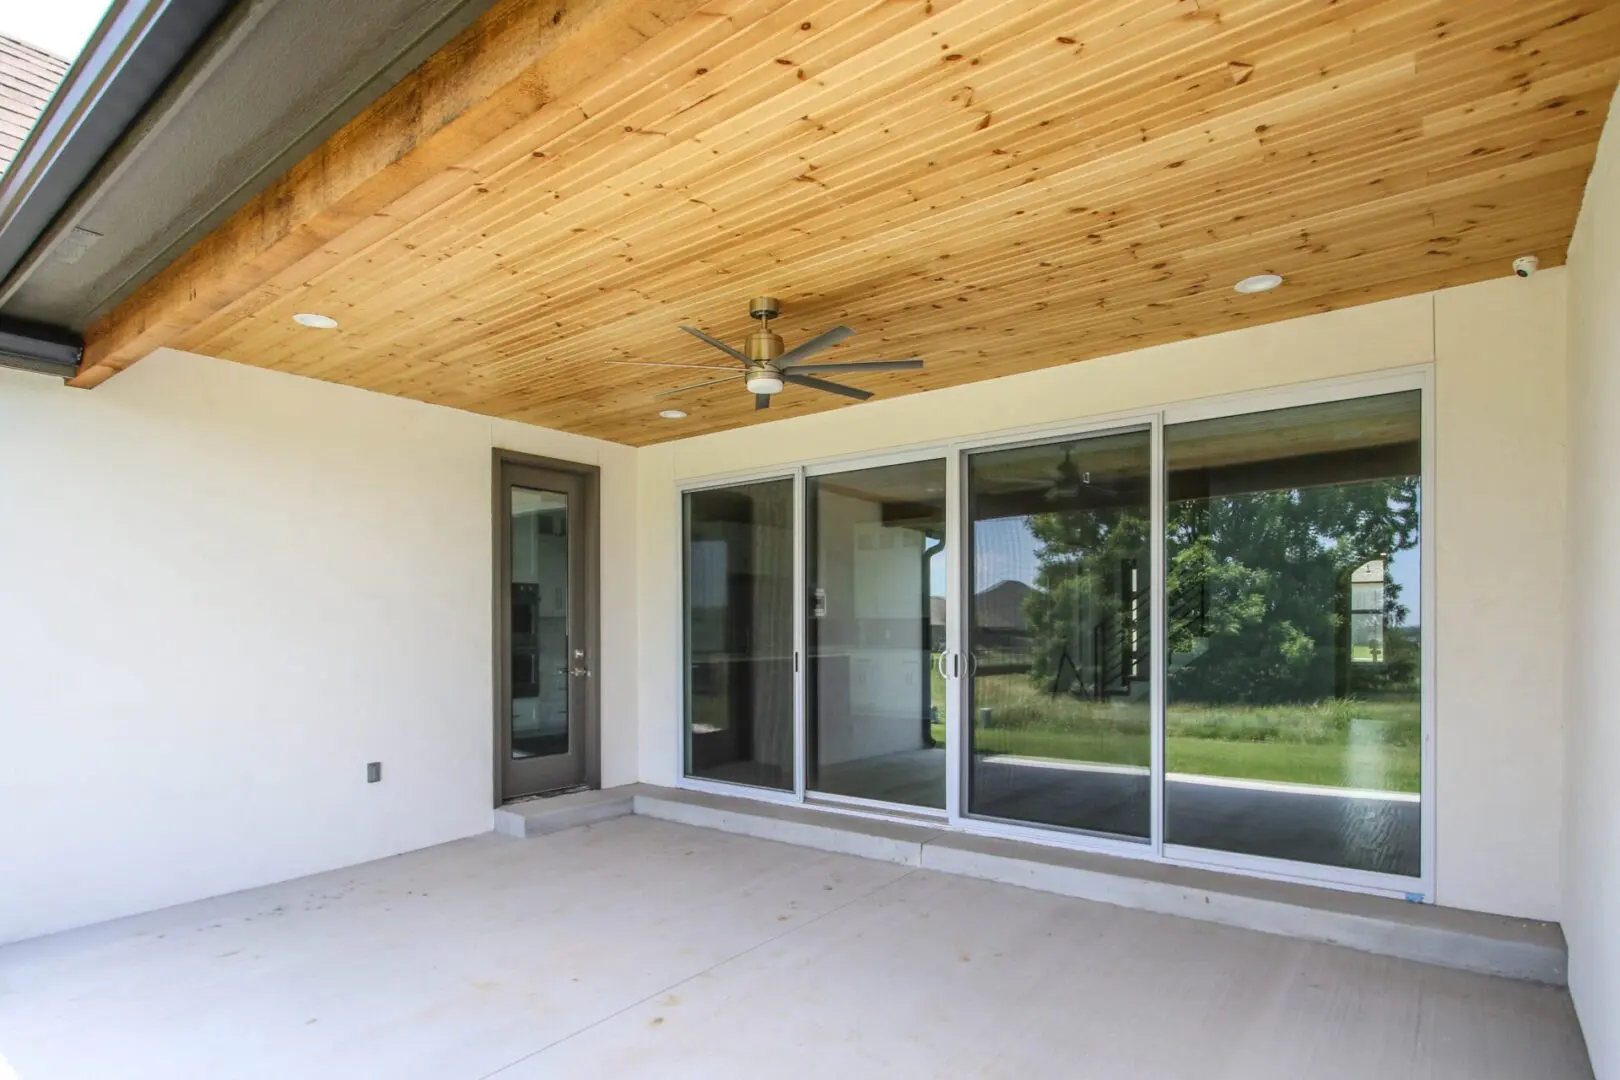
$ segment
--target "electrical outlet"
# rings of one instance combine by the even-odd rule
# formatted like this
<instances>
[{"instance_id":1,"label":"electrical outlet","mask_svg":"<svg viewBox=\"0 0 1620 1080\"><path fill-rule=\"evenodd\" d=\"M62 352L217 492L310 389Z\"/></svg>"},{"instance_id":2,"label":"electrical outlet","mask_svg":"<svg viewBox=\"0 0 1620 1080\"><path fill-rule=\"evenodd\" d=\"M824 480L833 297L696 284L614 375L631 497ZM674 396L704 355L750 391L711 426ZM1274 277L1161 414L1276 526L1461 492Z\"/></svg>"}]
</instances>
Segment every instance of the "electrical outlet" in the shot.
<instances>
[{"instance_id":1,"label":"electrical outlet","mask_svg":"<svg viewBox=\"0 0 1620 1080\"><path fill-rule=\"evenodd\" d=\"M382 767L380 762L371 762L366 765L367 783L375 783L381 780Z\"/></svg>"}]
</instances>

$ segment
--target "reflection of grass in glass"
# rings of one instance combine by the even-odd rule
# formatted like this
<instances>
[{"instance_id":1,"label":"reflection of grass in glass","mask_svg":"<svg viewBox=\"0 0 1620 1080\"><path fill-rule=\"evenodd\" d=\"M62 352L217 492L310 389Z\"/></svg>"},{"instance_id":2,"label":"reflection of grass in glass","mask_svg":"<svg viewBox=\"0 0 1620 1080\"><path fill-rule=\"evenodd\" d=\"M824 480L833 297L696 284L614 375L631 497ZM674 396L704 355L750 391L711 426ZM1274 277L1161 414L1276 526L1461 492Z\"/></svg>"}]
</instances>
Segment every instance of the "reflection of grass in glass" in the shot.
<instances>
[{"instance_id":1,"label":"reflection of grass in glass","mask_svg":"<svg viewBox=\"0 0 1620 1080\"><path fill-rule=\"evenodd\" d=\"M1272 705L1172 705L1167 716L1167 769L1171 772L1417 793L1420 783L1420 710L1418 702L1375 702L1330 699L1321 702ZM977 678L975 700L979 709L989 708L988 723L977 716L973 742L978 751L1094 763L1147 767L1149 763L1149 720L1146 702L1093 702L1045 692L1020 673ZM944 683L935 673L932 696L941 722L934 726L935 739L943 745Z\"/></svg>"},{"instance_id":2,"label":"reflection of grass in glass","mask_svg":"<svg viewBox=\"0 0 1620 1080\"><path fill-rule=\"evenodd\" d=\"M1167 768L1169 772L1385 791L1415 793L1420 790L1420 757L1418 748L1375 743L1363 745L1229 742L1167 735Z\"/></svg>"}]
</instances>

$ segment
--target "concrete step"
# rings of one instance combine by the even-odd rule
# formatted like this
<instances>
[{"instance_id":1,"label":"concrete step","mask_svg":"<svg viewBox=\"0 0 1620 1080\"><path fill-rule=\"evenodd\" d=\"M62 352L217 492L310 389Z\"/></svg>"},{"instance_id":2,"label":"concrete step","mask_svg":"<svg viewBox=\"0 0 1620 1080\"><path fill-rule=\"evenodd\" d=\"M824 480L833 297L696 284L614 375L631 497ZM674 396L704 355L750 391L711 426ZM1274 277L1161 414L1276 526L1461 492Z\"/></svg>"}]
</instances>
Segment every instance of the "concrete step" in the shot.
<instances>
[{"instance_id":1,"label":"concrete step","mask_svg":"<svg viewBox=\"0 0 1620 1080\"><path fill-rule=\"evenodd\" d=\"M520 839L539 836L628 815L634 812L632 786L531 798L505 804L494 811L494 832Z\"/></svg>"},{"instance_id":2,"label":"concrete step","mask_svg":"<svg viewBox=\"0 0 1620 1080\"><path fill-rule=\"evenodd\" d=\"M639 785L510 805L497 812L497 830L516 836L532 836L629 813L945 873L962 875L1094 901L1309 940L1480 973L1558 985L1566 982L1567 950L1558 924L1504 917L1208 870L1078 851L1042 844L979 836L928 825L870 819L815 808ZM521 820L503 828L498 821L503 812Z\"/></svg>"},{"instance_id":3,"label":"concrete step","mask_svg":"<svg viewBox=\"0 0 1620 1080\"><path fill-rule=\"evenodd\" d=\"M921 867L924 844L946 834L923 826L825 812L812 808L766 803L748 799L637 785L635 814L855 856L916 867Z\"/></svg>"},{"instance_id":4,"label":"concrete step","mask_svg":"<svg viewBox=\"0 0 1620 1080\"><path fill-rule=\"evenodd\" d=\"M1566 982L1567 950L1558 924L1511 918L1306 885L952 832L924 845L922 867L1112 904L1298 938L1481 973L1558 985Z\"/></svg>"}]
</instances>

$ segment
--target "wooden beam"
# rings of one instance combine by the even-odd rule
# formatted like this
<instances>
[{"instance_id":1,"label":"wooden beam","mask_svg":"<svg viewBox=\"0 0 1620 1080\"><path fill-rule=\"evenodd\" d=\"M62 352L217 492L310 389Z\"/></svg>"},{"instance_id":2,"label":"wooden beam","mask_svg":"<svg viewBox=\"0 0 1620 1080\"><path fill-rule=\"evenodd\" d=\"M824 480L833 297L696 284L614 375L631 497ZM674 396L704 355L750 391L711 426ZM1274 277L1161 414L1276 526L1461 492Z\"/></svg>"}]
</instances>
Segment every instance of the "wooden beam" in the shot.
<instances>
[{"instance_id":1,"label":"wooden beam","mask_svg":"<svg viewBox=\"0 0 1620 1080\"><path fill-rule=\"evenodd\" d=\"M399 82L332 137L89 329L79 373L69 385L90 389L204 321L256 298L279 277L296 276L330 244L361 233L367 218L416 217L461 194L477 179L462 162L596 75L649 38L696 12L701 0L502 0L459 36Z\"/></svg>"}]
</instances>

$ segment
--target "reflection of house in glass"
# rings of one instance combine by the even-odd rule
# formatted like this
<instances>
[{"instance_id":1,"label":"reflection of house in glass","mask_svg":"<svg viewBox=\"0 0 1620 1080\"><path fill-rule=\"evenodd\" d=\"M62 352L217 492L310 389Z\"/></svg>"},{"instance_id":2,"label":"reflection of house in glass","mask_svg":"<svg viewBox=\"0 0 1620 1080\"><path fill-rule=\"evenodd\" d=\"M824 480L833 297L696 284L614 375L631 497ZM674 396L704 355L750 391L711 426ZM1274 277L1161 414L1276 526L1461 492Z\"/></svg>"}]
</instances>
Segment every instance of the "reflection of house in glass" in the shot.
<instances>
[{"instance_id":1,"label":"reflection of house in glass","mask_svg":"<svg viewBox=\"0 0 1620 1080\"><path fill-rule=\"evenodd\" d=\"M974 600L980 644L992 647L1013 648L1021 647L1027 649L1030 630L1024 602L1035 587L1021 581L1009 578L977 593ZM930 631L932 647L935 652L942 651L945 643L945 597L933 595L930 599Z\"/></svg>"},{"instance_id":2,"label":"reflection of house in glass","mask_svg":"<svg viewBox=\"0 0 1620 1080\"><path fill-rule=\"evenodd\" d=\"M1386 560L1381 558L1368 561L1352 572L1350 580L1350 608L1351 662L1356 663L1379 663L1385 659L1385 604Z\"/></svg>"},{"instance_id":3,"label":"reflection of house in glass","mask_svg":"<svg viewBox=\"0 0 1620 1080\"><path fill-rule=\"evenodd\" d=\"M1025 601L1034 590L1030 584L1010 578L977 593L975 600L975 629L982 644L991 647L1016 647L1025 644L1030 632L1028 619L1025 610Z\"/></svg>"}]
</instances>

